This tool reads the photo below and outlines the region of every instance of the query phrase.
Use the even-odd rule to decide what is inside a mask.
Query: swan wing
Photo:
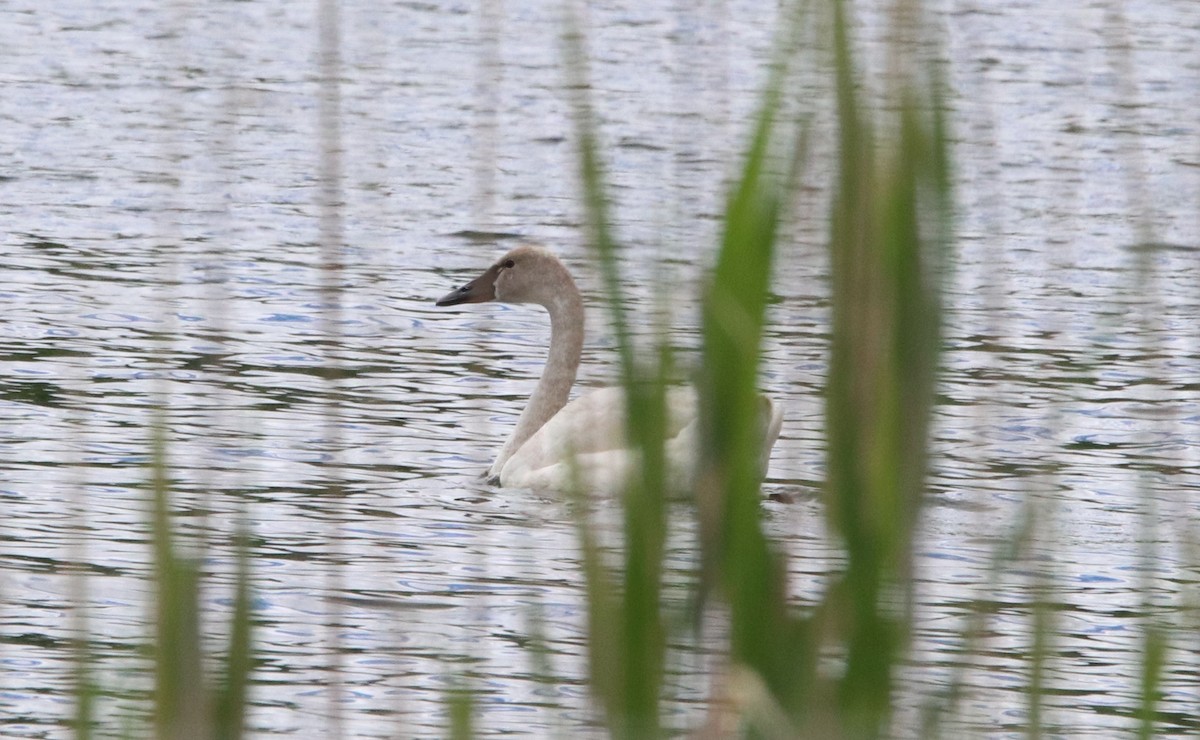
[[[625,396],[622,388],[612,387],[589,392],[568,403],[508,459],[500,474],[500,485],[507,487],[566,490],[579,486],[587,490],[614,493],[622,490],[639,455],[630,446],[625,429]],[[684,487],[692,481],[699,444],[699,405],[695,388],[690,387],[669,387],[666,401],[668,416],[664,447],[668,468],[668,479]],[[765,477],[772,449],[781,431],[782,408],[765,395],[759,397],[763,444],[759,462],[760,476]]]
[[[624,484],[637,455],[628,442],[625,425],[625,396],[622,388],[610,387],[586,393],[566,405],[522,445],[505,464],[500,474],[500,485],[546,489],[569,489],[577,482],[585,488],[593,490],[616,491]],[[667,395],[668,420],[666,438],[666,452],[672,471],[688,471],[694,457],[698,410],[695,390],[689,387],[672,387]]]

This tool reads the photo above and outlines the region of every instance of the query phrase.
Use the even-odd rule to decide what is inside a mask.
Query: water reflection
[[[130,712],[149,687],[141,657],[150,597],[145,491],[155,409],[164,403],[181,528],[208,544],[206,611],[228,613],[234,524],[245,513],[253,526],[261,650],[250,722],[257,734],[318,735],[328,727],[331,693],[353,738],[440,734],[445,693],[461,678],[481,694],[480,731],[598,736],[584,684],[583,594],[571,514],[563,500],[488,488],[478,480],[540,370],[547,326],[539,311],[498,307],[482,315],[436,313],[431,302],[516,234],[554,244],[596,304],[592,270],[580,242],[554,11],[529,5],[505,10],[496,96],[494,211],[481,215],[498,234],[474,233],[476,17],[453,6],[345,4],[346,265],[336,395],[324,381],[314,185],[313,20],[302,5],[259,3],[173,10],[61,3],[30,13],[8,8],[0,146],[14,161],[3,177],[0,352],[0,497],[8,514],[1,526],[0,735],[41,738],[65,733],[72,656],[68,642],[73,569],[88,573],[88,612],[111,719]],[[1105,20],[1099,13],[978,3],[945,9],[959,136],[963,248],[952,288],[930,507],[921,536],[916,643],[898,723],[911,728],[955,675],[965,683],[954,720],[964,733],[1017,736],[1025,731],[1032,644],[1031,590],[1043,588],[1054,628],[1046,679],[1047,732],[1104,738],[1134,726],[1145,619],[1194,627],[1193,503],[1198,481],[1197,157],[1193,114],[1200,73],[1187,63],[1200,6],[1177,0],[1127,28],[1140,96],[1139,116],[1126,120],[1098,38]],[[771,24],[760,9],[735,2],[728,10],[594,7],[596,92],[604,116],[634,307],[650,312],[661,279],[671,281],[676,324],[695,325],[695,286],[715,238],[721,191],[759,81]],[[811,603],[842,559],[821,518],[821,394],[828,323],[821,251],[824,185],[819,159],[798,207],[794,253],[781,263],[764,383],[788,408],[767,489],[793,504],[764,503],[768,525],[788,554],[796,602]],[[1196,666],[1180,642],[1165,677],[1160,730],[1195,733]],[[705,655],[686,654],[670,679],[672,727],[689,728],[703,711]],[[1129,216],[1124,140],[1136,140],[1152,205],[1154,241],[1140,239]],[[582,381],[594,385],[612,375],[611,342],[595,310]],[[682,512],[670,559],[670,582],[685,583],[696,554]],[[1032,501],[1044,525],[1015,561],[1002,561]],[[884,25],[867,9],[863,31],[873,60]],[[340,447],[330,445],[327,403],[341,406]],[[692,328],[671,334],[686,359],[698,343]],[[986,615],[967,658],[962,651],[976,614]],[[601,503],[597,526],[615,528],[615,510]]]

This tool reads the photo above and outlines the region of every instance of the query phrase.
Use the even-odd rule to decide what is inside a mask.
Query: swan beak
[[[436,302],[436,306],[442,307],[470,303],[474,303],[490,301],[495,299],[495,281],[500,269],[499,265],[490,268],[477,278],[473,280],[444,296]]]

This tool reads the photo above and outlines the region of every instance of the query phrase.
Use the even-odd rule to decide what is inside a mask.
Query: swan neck
[[[541,376],[511,435],[496,460],[489,475],[498,477],[504,465],[530,437],[566,405],[580,364],[584,337],[584,311],[581,297],[573,282],[568,282],[563,291],[545,304],[550,317],[551,329],[549,354]]]

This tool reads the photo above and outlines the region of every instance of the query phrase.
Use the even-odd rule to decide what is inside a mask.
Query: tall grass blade
[[[160,421],[155,432],[151,493],[151,524],[154,574],[157,591],[155,597],[155,632],[153,650],[155,670],[154,711],[155,736],[163,740],[236,740],[243,736],[249,679],[253,663],[251,632],[251,568],[248,530],[243,520],[237,542],[234,608],[230,618],[229,643],[217,688],[213,691],[206,678],[200,616],[201,571],[198,557],[184,554],[175,537],[171,509],[169,472],[165,444],[165,423]]]
[[[251,572],[249,528],[244,518],[239,526],[236,542],[236,565],[234,606],[230,621],[230,633],[223,674],[216,690],[214,713],[214,739],[219,740],[237,740],[243,736],[250,677],[253,667]]]
[[[665,383],[669,360],[665,349],[657,354],[658,363],[647,368],[637,363],[618,268],[619,247],[610,227],[603,166],[597,141],[597,130],[588,92],[588,76],[582,27],[575,6],[569,5],[565,43],[566,65],[574,112],[589,246],[598,259],[620,358],[621,379],[625,392],[626,437],[641,459],[623,495],[624,559],[618,574],[603,565],[601,547],[591,532],[584,502],[578,501],[580,536],[588,589],[589,668],[593,690],[603,704],[613,736],[650,739],[661,735],[659,708],[666,639],[661,600],[662,559],[666,533],[666,469],[663,445],[666,424]]]
[[[1148,624],[1145,627],[1138,713],[1139,724],[1138,731],[1138,740],[1148,740],[1156,736],[1155,722],[1163,673],[1166,666],[1166,658],[1168,647],[1167,632],[1156,625]]]
[[[779,118],[783,87],[787,75],[786,54],[781,54],[770,75],[740,175],[729,195],[724,216],[724,230],[716,265],[707,287],[702,308],[703,362],[699,378],[702,446],[696,495],[701,525],[705,588],[717,588],[730,608],[732,680],[742,687],[762,687],[749,695],[760,697],[743,707],[756,737],[794,733],[811,693],[816,658],[809,622],[794,613],[788,603],[785,565],[763,532],[761,518],[760,462],[765,430],[764,411],[757,384],[772,269],[778,245],[781,209],[789,200],[803,152],[801,137],[781,141]],[[788,28],[783,38],[794,37],[796,29]],[[797,9],[791,21],[799,25],[801,16]]]
[[[1053,615],[1050,600],[1050,586],[1052,575],[1038,571],[1033,574],[1031,614],[1032,642],[1029,657],[1029,681],[1026,692],[1028,705],[1025,736],[1031,740],[1037,740],[1044,736],[1043,721],[1043,704],[1047,691],[1047,674],[1050,668],[1051,638],[1053,631]]]
[[[94,737],[96,700],[98,692],[93,667],[96,658],[91,643],[89,614],[87,606],[89,602],[88,561],[84,540],[80,537],[71,543],[70,558],[75,564],[70,573],[71,615],[72,694],[75,704],[70,724],[75,740],[89,740]],[[84,508],[80,500],[82,482],[72,492],[72,516],[78,521],[82,521]]]
[[[72,657],[72,693],[75,699],[75,705],[71,724],[74,740],[90,740],[94,735],[97,688],[92,669],[94,656],[90,643],[87,620],[82,612],[85,602],[77,599],[73,606],[75,617]],[[74,578],[83,579],[87,577],[82,574],[75,574]]]
[[[847,571],[830,596],[843,613],[846,633],[846,664],[839,691],[839,712],[845,737],[877,737],[885,731],[890,715],[892,669],[905,647],[912,593],[912,539],[922,502],[934,384],[940,338],[939,257],[945,250],[937,243],[948,236],[949,200],[943,122],[935,112],[928,121],[921,111],[939,109],[936,91],[923,101],[903,90],[899,127],[882,160],[869,121],[860,108],[844,2],[834,2],[834,47],[840,158],[830,243],[833,287],[832,345],[827,385],[826,430],[828,449],[827,511],[847,550]]]
[[[475,709],[474,693],[469,689],[464,687],[456,687],[451,689],[447,703],[450,722],[450,740],[470,740],[475,737],[473,717]]]
[[[151,527],[153,542],[154,577],[157,588],[155,606],[156,628],[154,648],[155,676],[154,711],[156,736],[162,740],[186,740],[210,737],[208,695],[204,686],[198,600],[199,570],[195,560],[181,555],[173,533],[169,491],[169,470],[166,457],[165,423],[159,422],[155,431],[152,489]]]

